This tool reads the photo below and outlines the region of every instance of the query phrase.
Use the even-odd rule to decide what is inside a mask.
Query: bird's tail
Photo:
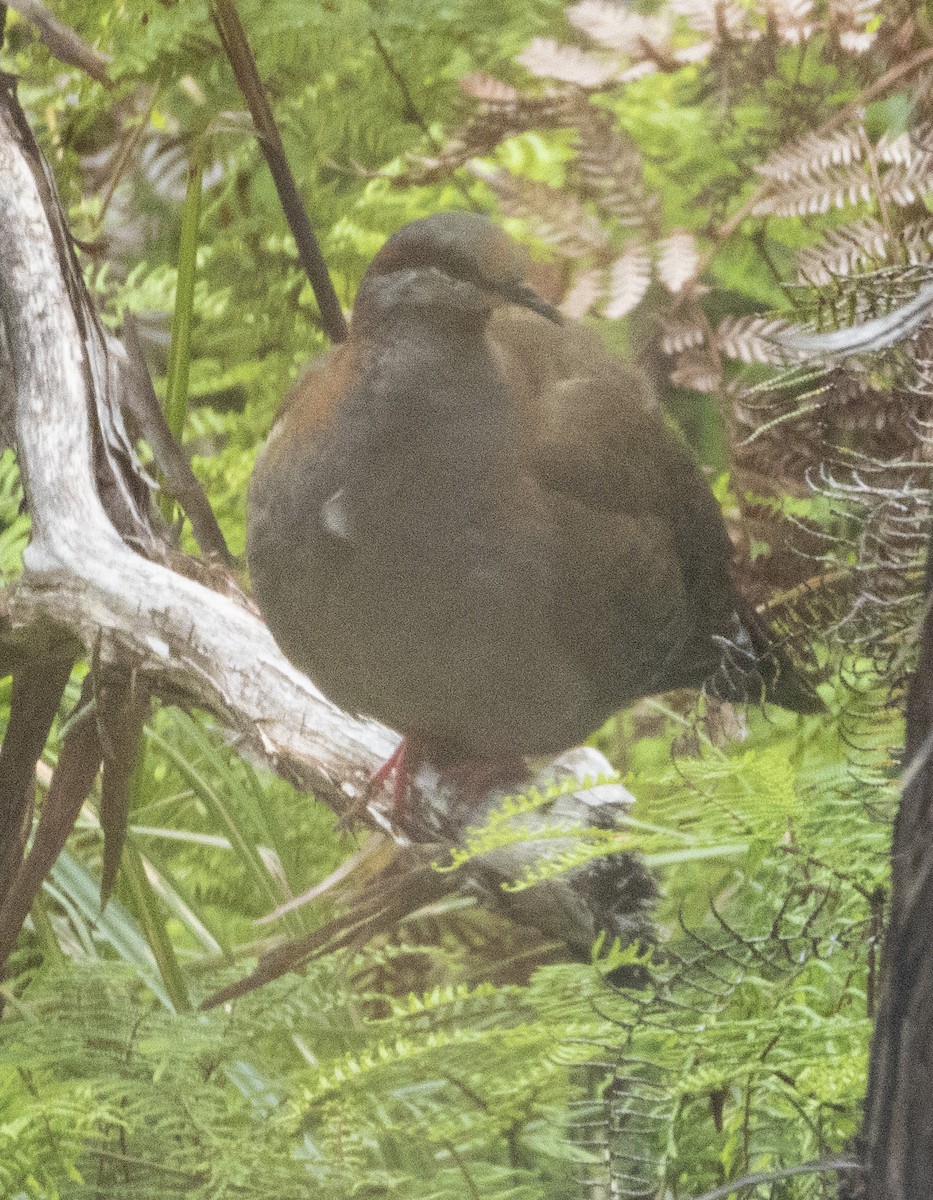
[[[742,603],[735,614],[736,631],[733,639],[721,639],[722,663],[711,689],[727,698],[752,699],[756,684],[760,699],[798,713],[815,713],[824,711],[825,707],[814,686],[794,664],[765,621],[750,604]]]

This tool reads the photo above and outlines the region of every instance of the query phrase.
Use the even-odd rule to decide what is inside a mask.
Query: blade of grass
[[[102,913],[100,907],[100,881],[64,849],[58,857],[51,873],[52,884],[68,899],[74,915],[79,915],[87,930],[107,942],[121,959],[135,969],[139,977],[166,1007],[172,1009],[174,1005],[161,980],[152,950],[134,918],[115,896]]]
[[[277,907],[283,899],[290,899],[275,884],[266,868],[256,845],[251,842],[221,793],[187,757],[179,748],[153,729],[147,728],[147,737],[152,745],[157,746],[188,782],[226,833],[249,878],[255,885],[270,908]],[[206,753],[217,757],[216,749],[197,727],[194,722],[190,722],[189,728],[192,735]]]
[[[153,855],[139,853],[149,884],[165,905],[203,947],[209,954],[222,956],[230,952],[229,943],[215,930],[211,929],[203,912],[192,900],[165,865]]]
[[[167,930],[159,899],[148,880],[141,856],[132,843],[127,843],[123,853],[122,876],[131,897],[136,917],[139,922],[175,1011],[180,1012],[191,1011],[192,1006],[185,981],[173,946]]]

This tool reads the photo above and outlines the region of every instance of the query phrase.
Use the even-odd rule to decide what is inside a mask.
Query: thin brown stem
[[[211,14],[237,81],[251,114],[261,149],[271,172],[283,210],[296,243],[299,258],[307,274],[319,306],[325,331],[334,343],[346,340],[347,325],[318,242],[298,191],[258,68],[233,0],[211,0]]]

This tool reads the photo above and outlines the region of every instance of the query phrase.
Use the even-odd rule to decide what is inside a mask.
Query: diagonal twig
[[[6,0],[7,4],[25,20],[34,26],[52,55],[61,62],[76,67],[105,86],[112,87],[113,83],[106,69],[112,59],[93,48],[79,34],[53,14],[41,0]]]
[[[259,140],[260,147],[269,167],[288,223],[296,242],[299,258],[307,274],[319,306],[324,329],[334,343],[346,340],[347,326],[319,245],[300,197],[266,93],[233,0],[212,0],[211,13],[238,84],[247,103]]]

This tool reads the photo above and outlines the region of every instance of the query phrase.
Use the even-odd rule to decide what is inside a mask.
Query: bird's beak
[[[515,283],[497,284],[488,288],[510,302],[525,307],[543,316],[556,324],[562,324],[564,319],[561,313],[541,297],[527,284],[520,282]]]

